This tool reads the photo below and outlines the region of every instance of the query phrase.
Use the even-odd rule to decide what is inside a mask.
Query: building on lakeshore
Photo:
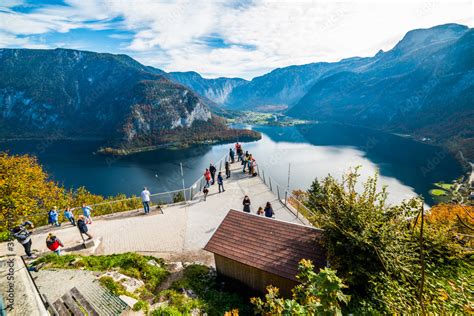
[[[214,254],[215,262],[218,275],[235,280],[248,286],[249,288],[263,293],[269,284],[278,287],[282,295],[287,297],[291,296],[291,289],[299,283],[296,277],[298,270],[298,264],[301,259],[311,259],[317,271],[326,265],[326,252],[322,244],[322,230],[307,226],[267,218],[234,210],[231,210],[217,229],[207,244],[204,249]]]

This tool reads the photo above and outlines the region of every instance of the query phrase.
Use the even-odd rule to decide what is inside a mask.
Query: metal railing
[[[190,201],[194,199],[203,189],[206,183],[203,175],[201,175],[192,185],[183,189],[179,189],[170,191],[155,193],[150,195],[150,206],[155,206],[171,204]],[[92,213],[98,216],[129,211],[137,209],[143,208],[141,197],[137,196],[116,200],[103,201],[103,202],[91,204],[86,204],[93,209]],[[23,216],[21,220],[42,216],[47,216],[49,210],[44,210],[39,212]],[[214,164],[219,173],[225,166],[225,162],[228,156],[226,154]],[[75,206],[70,209],[75,210],[81,209],[81,206]]]
[[[305,204],[296,197],[286,188],[280,185],[275,179],[270,176],[268,172],[265,174],[265,168],[257,164],[257,171],[258,175],[262,180],[267,187],[277,196],[279,201],[291,212],[298,218],[299,218],[301,214],[304,218],[307,218],[315,215]]]

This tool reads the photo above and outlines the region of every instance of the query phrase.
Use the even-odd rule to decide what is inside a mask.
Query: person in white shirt
[[[150,193],[146,187],[144,187],[142,192],[141,193],[141,197],[144,208],[145,215],[146,213],[147,215],[150,211],[150,204],[149,206],[150,200]]]

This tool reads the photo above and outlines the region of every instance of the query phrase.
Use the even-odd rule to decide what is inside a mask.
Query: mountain
[[[339,64],[322,62],[276,69],[267,74],[255,78],[248,83],[237,87],[231,92],[225,105],[231,108],[238,109],[245,109],[270,110],[274,107],[278,106],[284,108],[290,107],[306,94],[316,82],[327,74],[337,70],[341,70],[350,69],[364,63],[366,58],[349,58],[351,59],[342,60]]]
[[[472,53],[474,49],[474,30],[457,24],[449,24],[431,28],[410,31],[391,51],[380,52],[375,56],[365,60],[365,64],[350,69],[334,71],[316,81],[308,92],[287,113],[292,116],[309,119],[332,121],[365,126],[387,131],[414,135],[418,138],[432,139],[436,142],[443,144],[454,150],[462,149],[470,157],[474,157],[474,59]]]
[[[190,88],[207,99],[219,105],[226,104],[228,96],[236,87],[247,84],[246,80],[239,78],[227,78],[205,79],[198,73],[190,71],[191,72],[171,72],[168,74],[170,79]]]
[[[0,49],[0,131],[0,137],[5,138],[45,137],[64,138],[92,137],[107,140],[112,147],[123,146],[130,148],[159,145],[172,142],[189,143],[218,140],[259,137],[254,132],[228,129],[223,119],[211,113],[205,101],[190,89],[166,78],[166,73],[158,69],[145,66],[125,55],[115,55],[65,49],[44,50],[16,49]]]

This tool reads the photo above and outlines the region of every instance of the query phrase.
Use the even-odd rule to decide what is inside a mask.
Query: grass
[[[226,291],[220,287],[214,270],[204,265],[189,265],[184,269],[182,278],[174,282],[170,288],[157,293],[158,287],[169,274],[162,259],[142,255],[134,253],[117,254],[97,256],[63,255],[49,254],[38,259],[33,264],[45,263],[44,268],[85,269],[95,271],[105,271],[116,270],[123,274],[143,281],[146,285],[133,293],[128,293],[121,283],[108,276],[104,276],[99,279],[100,284],[116,295],[128,295],[141,300],[134,306],[134,310],[148,311],[150,301],[168,301],[162,306],[151,315],[188,315],[194,310],[199,310],[200,314],[217,315],[224,315],[225,312],[238,309],[241,315],[253,314],[249,301],[237,294]],[[158,265],[149,264],[150,260],[154,260]],[[185,295],[191,291],[194,295]]]
[[[445,196],[449,193],[444,190],[440,189],[433,189],[429,191],[430,194],[434,196]]]
[[[47,263],[47,267],[54,268],[76,269],[81,268],[94,271],[106,271],[116,269],[121,273],[130,277],[142,280],[145,284],[146,291],[154,292],[157,288],[170,273],[164,267],[164,263],[162,259],[149,256],[145,256],[135,253],[125,253],[119,254],[96,256],[89,256],[69,255],[58,256],[54,254],[49,254],[40,258],[34,262],[35,266],[41,263]],[[158,265],[148,264],[149,260],[154,260]]]
[[[117,282],[115,282],[113,278],[108,276],[104,276],[99,279],[99,283],[104,287],[106,288],[112,293],[118,296],[121,295],[126,295],[128,294],[125,288],[121,283]]]
[[[197,308],[201,310],[201,313],[206,313],[209,315],[224,315],[225,312],[237,309],[240,311],[240,315],[245,315],[252,314],[250,303],[240,296],[234,293],[228,292],[219,287],[215,272],[208,267],[203,265],[190,265],[185,268],[181,279],[173,283],[169,289],[160,293],[161,298],[169,300],[169,304],[151,315],[175,315],[174,312],[178,311],[183,314],[187,314],[193,309]],[[192,298],[183,294],[183,289],[190,290],[198,297]]]
[[[438,182],[434,184],[436,186],[444,190],[448,191],[452,189],[453,184],[446,183],[440,182]]]

